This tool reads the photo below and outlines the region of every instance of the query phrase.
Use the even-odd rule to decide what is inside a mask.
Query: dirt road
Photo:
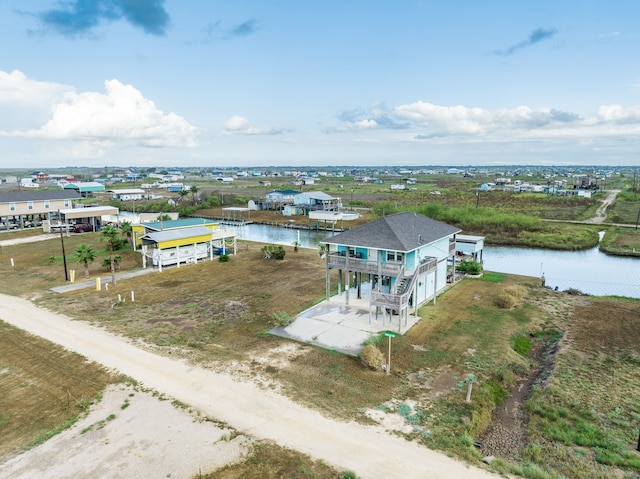
[[[151,353],[137,347],[127,340],[85,323],[37,307],[26,300],[0,294],[0,319],[63,346],[105,366],[119,371],[154,389],[190,405],[208,415],[226,423],[242,432],[259,438],[270,439],[281,445],[300,451],[342,469],[354,471],[360,478],[384,478],[477,479],[497,477],[485,471],[459,463],[448,457],[387,433],[382,428],[335,421],[307,408],[302,407],[271,391],[261,389],[252,384],[238,382],[230,377]]]
[[[594,217],[586,222],[597,224],[603,223],[606,218],[606,211],[609,206],[614,202],[617,196],[622,190],[611,190],[606,198],[602,201],[600,206],[597,209]]]

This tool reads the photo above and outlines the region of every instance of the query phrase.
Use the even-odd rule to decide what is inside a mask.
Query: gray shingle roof
[[[27,191],[14,191],[0,192],[0,203],[19,202],[36,201],[51,200],[68,199],[73,200],[82,198],[78,192],[74,190],[66,190],[61,189],[57,190]]]
[[[461,231],[460,229],[442,222],[410,212],[406,212],[386,216],[361,226],[324,239],[321,243],[343,245],[406,252],[411,251],[423,245],[428,244]]]

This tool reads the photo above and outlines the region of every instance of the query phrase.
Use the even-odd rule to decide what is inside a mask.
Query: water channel
[[[529,276],[539,278],[544,274],[547,286],[556,287],[561,291],[572,288],[591,295],[613,295],[640,298],[640,259],[610,256],[601,253],[597,247],[586,251],[572,252],[513,247],[496,247],[486,246],[483,254],[484,269],[490,271]],[[303,230],[256,224],[236,227],[237,238],[246,240],[287,245],[293,245],[296,241],[303,247],[318,248],[318,242],[334,233],[325,231]]]

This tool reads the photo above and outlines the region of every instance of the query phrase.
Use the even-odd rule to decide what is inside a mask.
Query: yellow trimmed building
[[[160,272],[164,266],[194,263],[200,260],[208,259],[212,260],[218,254],[234,254],[238,251],[234,229],[221,226],[217,223],[202,219],[194,218],[187,218],[178,220],[148,223],[132,226],[134,233],[134,240],[141,248],[143,267],[158,267]]]

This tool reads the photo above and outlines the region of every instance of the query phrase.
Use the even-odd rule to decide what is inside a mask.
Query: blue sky
[[[271,1],[159,0],[0,0],[0,167],[115,166],[175,166],[434,165],[638,165],[640,149],[640,2],[581,0],[518,2],[511,1],[325,0]]]

